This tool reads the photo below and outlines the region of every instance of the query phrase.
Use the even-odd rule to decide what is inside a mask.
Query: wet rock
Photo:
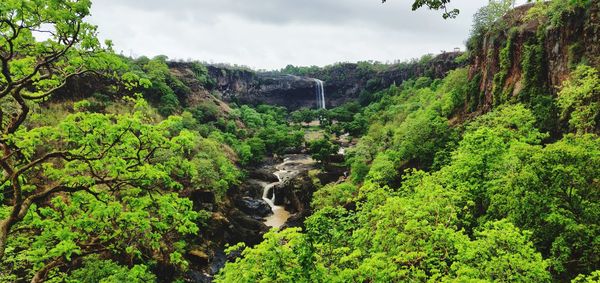
[[[242,197],[244,198],[237,199],[235,203],[238,208],[242,211],[252,216],[256,216],[265,217],[273,213],[268,203],[261,199],[254,199],[250,197]]]
[[[239,190],[240,191],[236,192],[238,196],[248,196],[253,198],[258,199],[262,198],[263,192],[263,186],[264,186],[266,182],[264,181],[250,179],[245,182],[239,186]]]
[[[216,208],[216,198],[214,192],[210,191],[195,190],[187,193],[187,197],[193,202],[195,210],[201,210],[214,211]]]
[[[318,175],[317,173],[317,177],[321,183],[322,184],[336,183],[348,170],[346,166],[342,164],[337,164],[332,163],[324,165],[324,170],[322,170]]]
[[[213,282],[213,278],[211,275],[204,272],[199,271],[195,270],[189,270],[186,274],[185,282],[194,283],[208,283]]]
[[[302,221],[306,216],[310,215],[310,203],[312,199],[312,195],[317,189],[308,175],[307,170],[290,179],[285,182],[280,186],[275,186],[275,205],[282,205],[290,212],[296,214],[298,221]]]
[[[259,221],[238,210],[234,209],[228,214],[229,226],[225,227],[226,231],[225,241],[231,243],[242,242],[242,241],[250,245],[256,244],[262,241],[262,235],[270,229],[261,221]]]
[[[194,263],[200,265],[205,265],[209,263],[210,259],[209,255],[207,254],[203,251],[198,249],[195,249],[188,252],[188,256],[191,260]]]
[[[255,169],[250,171],[248,175],[252,179],[256,179],[268,182],[277,182],[278,180],[277,175],[276,177],[273,173],[272,174],[273,170],[269,168],[258,168],[260,169]]]

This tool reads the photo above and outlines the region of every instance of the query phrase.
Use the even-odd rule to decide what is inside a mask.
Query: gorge
[[[456,51],[390,63],[373,61],[341,62],[323,66],[289,66],[276,70],[255,70],[244,66],[169,59],[165,56],[130,56],[114,53],[112,41],[100,42],[99,28],[83,20],[90,14],[90,0],[6,0],[0,3],[0,278],[0,282],[200,283],[243,282],[599,282],[600,274],[600,1],[539,1],[515,7],[513,1],[491,0],[476,13],[465,52]],[[333,7],[322,4],[305,5],[292,16],[277,9],[275,23],[287,32],[268,34],[273,40],[302,34],[291,28],[301,16],[309,16],[310,27],[318,27],[325,18],[339,24],[357,19],[331,18],[315,10]],[[445,0],[415,1],[415,7],[441,9],[448,22],[460,14]],[[241,1],[231,10],[251,9],[261,25],[248,25],[249,30],[267,25],[268,7]],[[247,38],[244,29],[218,36],[248,40],[219,51],[245,53],[255,38]],[[186,21],[201,17],[191,11],[177,11],[160,6]],[[418,23],[420,32],[453,29],[428,23]],[[316,49],[309,59],[347,47],[343,43],[329,49]],[[312,47],[308,44],[286,50],[292,57]],[[353,3],[342,1],[332,9],[344,11]],[[232,4],[224,1],[206,6],[213,9]],[[135,39],[135,27],[120,30]],[[383,52],[397,52],[382,45],[372,47]],[[155,9],[150,1],[138,9]],[[265,61],[271,56],[254,49]],[[162,42],[156,26],[155,44]],[[375,45],[368,36],[361,44]],[[366,30],[375,28],[358,19]]]

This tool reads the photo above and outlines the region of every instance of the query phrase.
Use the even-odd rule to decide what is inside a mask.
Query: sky
[[[416,58],[429,53],[435,54],[459,48],[463,49],[470,30],[473,14],[489,0],[462,0],[452,1],[450,8],[458,8],[461,12],[457,19],[443,20],[442,12],[423,9],[414,12],[410,9],[412,0],[389,0],[383,5],[380,0],[126,0],[94,0],[92,7],[92,15],[88,21],[97,25],[100,38],[112,40],[116,51],[132,57],[166,55],[173,60],[197,60],[212,63],[227,63],[248,66],[255,69],[273,70],[282,68],[289,64],[300,66],[318,65],[322,66],[338,62],[353,62],[367,60],[386,62]]]

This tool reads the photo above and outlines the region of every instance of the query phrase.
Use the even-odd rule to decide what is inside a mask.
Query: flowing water
[[[315,161],[308,155],[300,154],[285,155],[283,162],[276,165],[275,168],[277,171],[273,173],[279,181],[271,183],[263,183],[263,195],[262,197],[271,207],[273,214],[265,218],[265,225],[272,227],[279,228],[284,225],[290,216],[290,212],[286,210],[284,206],[275,205],[275,194],[274,187],[283,183],[286,181],[295,177],[301,173],[309,170],[313,168]],[[270,191],[273,191],[270,199],[269,197]]]
[[[324,82],[318,79],[313,79],[315,82],[315,88],[317,107],[319,109],[326,109],[325,97]]]

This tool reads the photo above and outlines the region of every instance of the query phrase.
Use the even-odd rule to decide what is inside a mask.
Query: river
[[[285,155],[282,162],[274,166],[276,171],[273,173],[279,181],[270,183],[264,182],[260,182],[263,187],[263,200],[271,207],[273,214],[265,218],[265,224],[270,227],[279,228],[284,225],[290,216],[290,212],[286,210],[284,206],[278,205],[275,204],[275,193],[273,189],[278,186],[302,173],[312,169],[316,163],[309,155],[303,154],[291,154]]]

